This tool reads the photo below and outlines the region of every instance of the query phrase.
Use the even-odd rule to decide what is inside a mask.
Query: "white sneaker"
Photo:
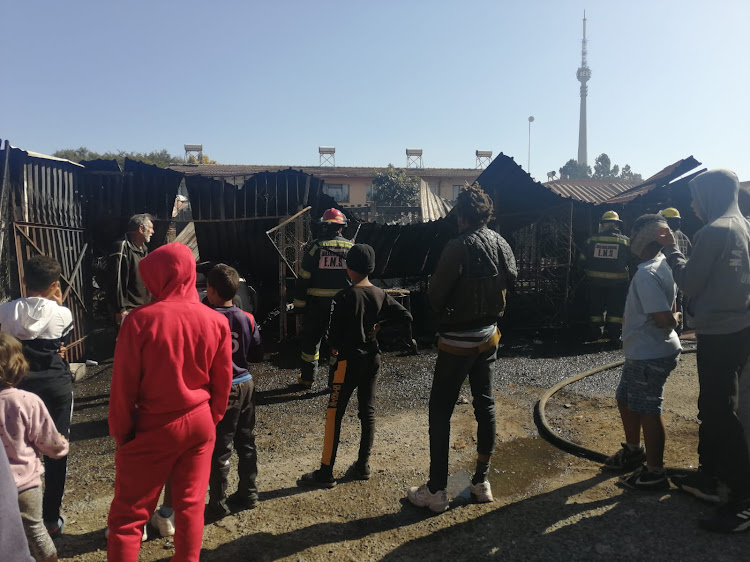
[[[471,484],[470,489],[471,495],[476,499],[477,503],[489,503],[494,501],[494,498],[491,489],[490,483],[486,480],[477,484]]]
[[[141,542],[145,542],[148,538],[147,529],[147,524],[143,529],[143,533],[142,537]],[[105,539],[108,539],[110,532],[109,533],[109,528],[105,528]]]
[[[409,501],[414,505],[420,507],[427,507],[432,511],[438,513],[445,512],[449,506],[447,495],[445,490],[439,490],[432,494],[426,484],[419,487],[411,487],[408,491],[407,496]]]
[[[168,517],[165,517],[161,515],[158,509],[157,509],[152,516],[150,521],[153,527],[157,530],[161,537],[170,537],[175,534],[174,519],[174,513]]]

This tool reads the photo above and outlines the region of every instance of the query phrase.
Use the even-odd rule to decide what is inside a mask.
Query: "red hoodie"
[[[126,316],[117,339],[113,369],[108,420],[110,433],[119,446],[133,438],[136,426],[135,417],[160,416],[167,422],[208,401],[215,424],[222,418],[226,410],[232,379],[232,343],[228,322],[224,316],[200,303],[196,287],[196,265],[191,251],[182,243],[172,243],[158,248],[140,261],[139,272],[154,301],[135,309]]]

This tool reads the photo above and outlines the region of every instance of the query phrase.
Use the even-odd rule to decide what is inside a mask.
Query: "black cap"
[[[364,275],[368,275],[374,271],[375,267],[375,253],[373,248],[366,244],[355,244],[349,249],[346,259],[346,264],[349,269]]]

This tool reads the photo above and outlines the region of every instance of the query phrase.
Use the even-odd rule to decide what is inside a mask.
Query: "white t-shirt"
[[[675,299],[676,289],[671,270],[661,253],[654,258],[640,264],[630,284],[625,307],[622,336],[625,358],[635,360],[645,360],[667,357],[675,354],[682,349],[677,333],[672,329],[659,328],[650,315],[657,312],[671,311]]]

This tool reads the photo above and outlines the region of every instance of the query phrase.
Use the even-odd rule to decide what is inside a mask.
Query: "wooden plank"
[[[11,200],[10,195],[10,155],[11,149],[9,141],[6,140],[5,145],[3,171],[2,179],[0,182],[0,259],[4,259],[6,254],[4,250],[7,234],[9,234],[10,223],[12,216],[9,206]],[[2,289],[5,290],[4,286]]]
[[[52,227],[35,229],[36,228],[24,225],[23,226],[15,225],[15,229],[18,236],[16,236],[17,256],[24,256],[24,258],[18,260],[19,273],[22,278],[22,263],[28,260],[31,256],[31,250],[40,255],[48,255],[42,249],[44,243],[39,241],[36,237],[37,231],[47,231],[52,230]],[[22,239],[27,242],[26,251],[25,253],[22,243]],[[83,298],[78,292],[74,290],[78,298],[83,302]],[[63,281],[70,285],[68,278],[63,276]],[[22,295],[25,296],[25,291]]]
[[[73,288],[75,283],[76,285],[81,279],[83,277],[78,275],[81,270],[81,266],[87,250],[89,245],[86,242],[83,247],[79,253],[75,264],[70,274],[68,282],[68,286],[63,296],[64,301]]]

